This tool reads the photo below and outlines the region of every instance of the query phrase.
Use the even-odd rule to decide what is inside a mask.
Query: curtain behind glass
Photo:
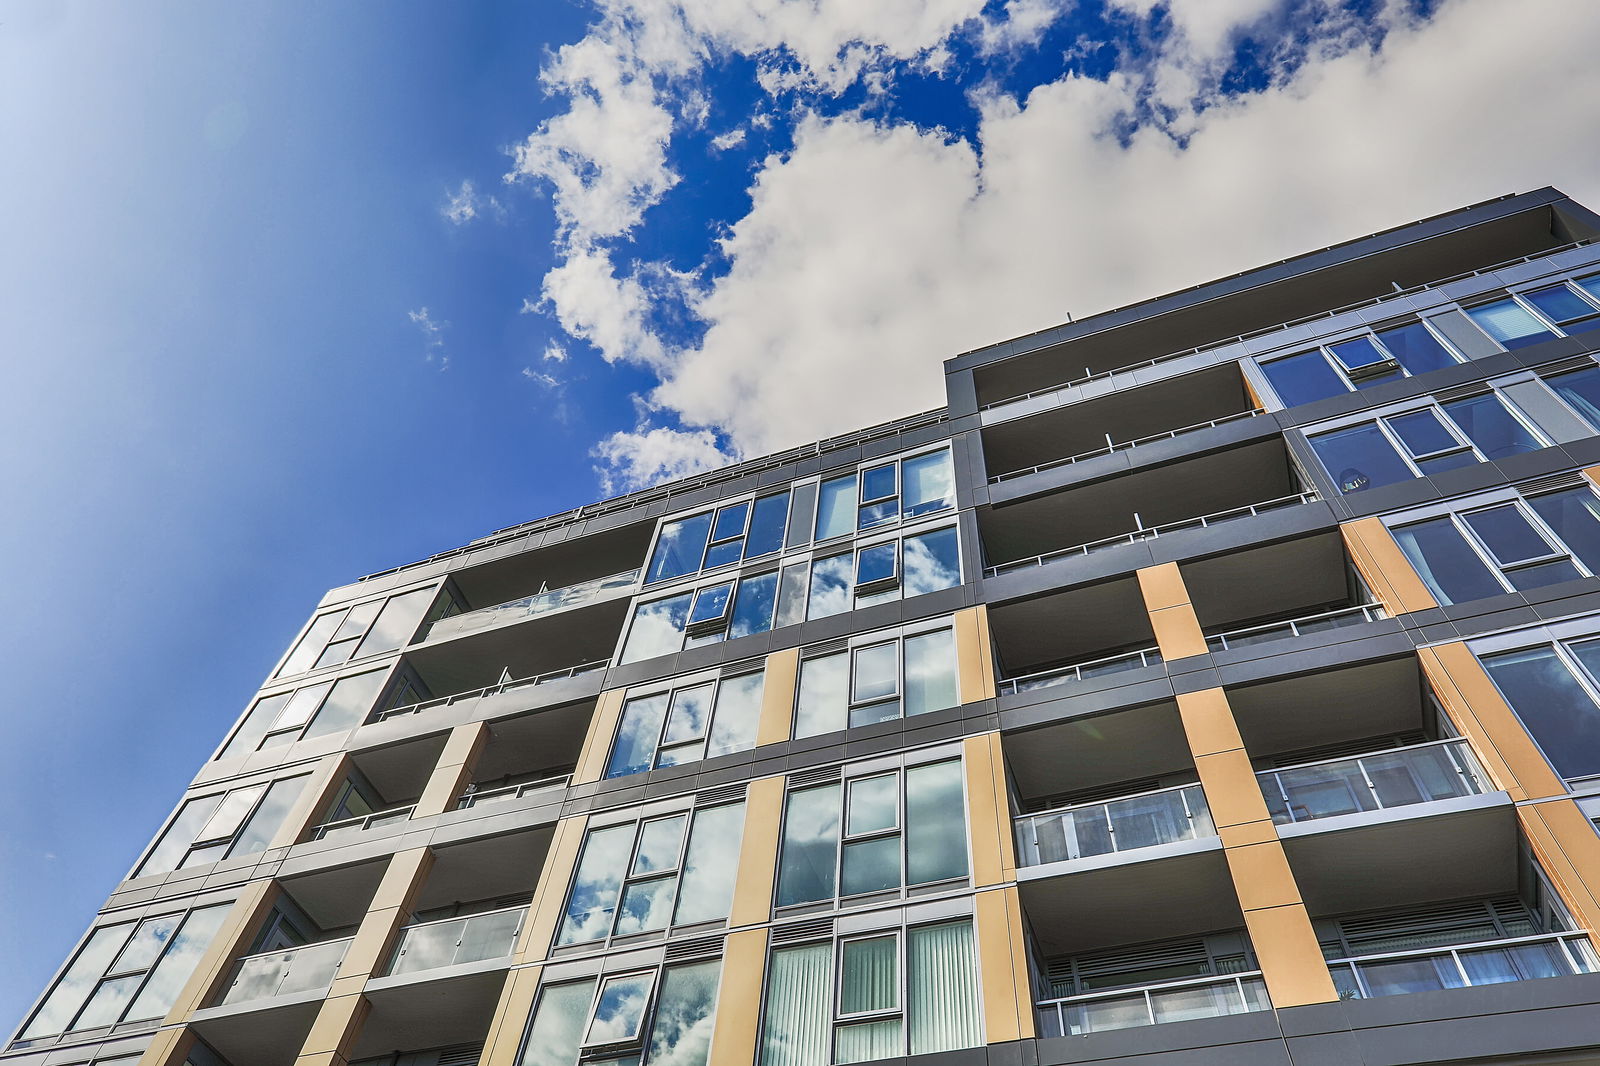
[[[908,930],[908,966],[907,1019],[910,1035],[910,1052],[916,1054],[978,1046],[981,1042],[976,995],[976,973],[974,965],[971,922],[961,921]]]
[[[830,1062],[831,968],[831,944],[824,943],[774,951],[771,955],[761,1057],[763,1066],[816,1066]]]

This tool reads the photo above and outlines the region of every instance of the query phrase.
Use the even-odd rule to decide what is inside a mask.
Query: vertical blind
[[[829,1045],[831,1005],[831,945],[825,943],[775,951],[772,955],[762,1052],[762,1066],[815,1066],[831,1061]]]
[[[910,1053],[917,1054],[970,1047],[981,1044],[976,995],[976,980],[971,922],[961,921],[910,929],[908,933],[908,1019],[910,1031]]]

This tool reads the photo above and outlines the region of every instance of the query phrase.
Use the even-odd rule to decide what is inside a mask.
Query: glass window
[[[955,706],[958,702],[955,671],[956,653],[953,630],[943,629],[904,638],[904,673],[905,713],[907,717]]]
[[[802,658],[794,736],[804,737],[955,706],[958,701],[953,630],[947,628],[859,646],[852,651]]]
[[[1444,403],[1443,410],[1472,442],[1486,459],[1493,460],[1540,449],[1545,445],[1532,431],[1510,412],[1497,394],[1490,394]]]
[[[819,493],[815,537],[817,541],[850,534],[856,530],[856,476],[852,474],[822,482]]]
[[[1512,350],[1548,339],[1555,335],[1533,315],[1512,298],[1497,301],[1467,309],[1467,313],[1487,334],[1507,348]]]
[[[679,905],[680,920],[703,921],[726,917],[732,882],[729,873],[737,863],[744,809],[743,802],[591,830],[588,834],[568,900],[557,944],[572,944],[663,929],[670,925],[681,881],[686,892],[693,885],[698,896]],[[728,891],[722,892],[711,879],[724,878]]]
[[[656,545],[646,573],[646,583],[652,583],[684,576],[697,572],[705,553],[711,526],[712,512],[701,514],[663,524],[658,535]]]
[[[696,594],[688,620],[688,628],[692,630],[706,625],[727,621],[734,585],[731,581],[700,589]]]
[[[134,876],[138,877],[167,872],[176,869],[202,828],[220,804],[225,794],[220,794],[189,800],[181,807],[177,816],[162,835],[158,843],[135,872]]]
[[[955,488],[951,453],[947,448],[938,451],[902,460],[902,500],[903,516],[909,519],[955,506]]]
[[[961,572],[958,536],[954,525],[915,536],[907,536],[904,541],[903,578],[903,595],[908,598],[956,586],[961,583]]]
[[[922,884],[967,876],[968,868],[964,814],[965,808],[962,763],[957,759],[910,767],[905,772],[907,834],[906,847],[908,884]]]
[[[1400,547],[1420,576],[1441,603],[1452,604],[1500,594],[1506,590],[1475,551],[1471,548],[1450,518],[1446,516],[1398,528],[1394,532]]]
[[[1404,374],[1392,357],[1379,345],[1373,337],[1364,335],[1350,340],[1330,345],[1328,349],[1352,383],[1358,388],[1365,388],[1402,378]]]
[[[437,594],[437,589],[430,588],[412,591],[324,613],[316,617],[275,676],[289,676],[311,669],[338,665],[359,655],[363,657],[394,650],[411,638]]]
[[[309,779],[309,774],[273,781],[262,801],[237,835],[227,854],[229,858],[265,851],[293,808]]]
[[[1341,493],[1348,494],[1409,479],[1416,475],[1401,457],[1387,437],[1375,423],[1367,423],[1346,429],[1310,436],[1308,440],[1319,459],[1332,477]]]
[[[704,568],[709,569],[737,562],[744,556],[744,536],[750,508],[749,501],[722,507],[717,511],[704,561]]]
[[[681,651],[692,593],[683,593],[659,600],[640,604],[636,609],[621,658],[622,663],[629,663]]]
[[[1351,391],[1345,381],[1329,364],[1319,349],[1260,364],[1262,370],[1285,407],[1293,407]]]
[[[542,989],[528,1031],[519,1066],[576,1066],[579,1042],[587,1026],[589,1009],[593,1000],[595,978],[548,986]]]
[[[829,1011],[821,1005],[828,1003],[832,964],[832,944],[823,943],[775,950],[771,954],[763,1026],[761,1066],[822,1066],[833,1061]]]
[[[661,1066],[705,1066],[709,1056],[711,1031],[721,963],[712,961],[668,968],[664,971],[658,1003],[651,1021],[652,1033],[646,1061]]]
[[[1553,548],[1512,503],[1464,514],[1463,519],[1500,565],[1504,566],[1552,555]]]
[[[863,469],[860,474],[860,501],[858,529],[867,529],[896,519],[899,515],[897,465],[891,462],[883,465]]]
[[[583,1048],[583,1060],[618,1066],[706,1066],[721,962],[711,961],[668,967],[658,971],[654,969],[543,986],[528,1029],[518,1066],[577,1066]]]
[[[766,632],[772,628],[777,596],[778,571],[745,578],[740,581],[729,630],[730,639]]]
[[[755,502],[745,543],[745,558],[750,559],[782,550],[789,505],[789,493],[783,493],[762,498]]]
[[[676,690],[635,697],[625,702],[605,776],[622,776],[662,766],[678,765],[754,747],[763,689],[763,673],[755,672],[686,686]]]
[[[583,1042],[586,1045],[615,1043],[636,1038],[644,1022],[645,1012],[655,981],[655,971],[605,978]]]
[[[394,650],[409,642],[421,624],[424,614],[435,598],[436,590],[430,588],[405,593],[387,600],[366,634],[357,654],[362,657]]]
[[[1544,379],[1546,383],[1594,429],[1600,430],[1600,367],[1594,367]]]
[[[624,707],[607,771],[608,778],[644,771],[653,768],[663,722],[671,697],[671,693],[661,693],[628,700]]]
[[[825,785],[790,792],[787,799],[780,853],[777,904],[783,906],[832,898],[835,894],[837,853],[839,834],[839,785]]]
[[[1579,488],[1533,497],[1528,502],[1537,514],[1564,544],[1591,573],[1600,572],[1600,500],[1588,488]]]
[[[755,747],[764,687],[764,675],[759,672],[721,679],[718,686],[713,723],[707,749],[707,758]]]
[[[1517,715],[1539,743],[1547,758],[1564,778],[1578,778],[1600,773],[1600,707],[1553,645],[1482,657],[1483,665]],[[1600,658],[1593,654],[1600,646],[1592,642],[1582,646],[1587,657]]]
[[[855,579],[857,588],[881,588],[886,585],[891,586],[899,580],[896,567],[898,544],[892,541],[859,550],[857,554]]]
[[[1600,321],[1594,318],[1600,310],[1585,297],[1580,289],[1561,283],[1521,294],[1523,298],[1547,318],[1562,326],[1565,333],[1571,334],[1583,332],[1600,326]]]
[[[378,698],[386,672],[378,670],[339,679],[299,739],[309,739],[350,729],[362,723],[369,715]]]
[[[333,631],[339,627],[347,612],[335,611],[316,617],[280,670],[278,676],[288,676],[309,670],[321,654]]]
[[[843,613],[852,609],[851,584],[851,570],[854,559],[851,553],[814,560],[811,570],[810,592],[807,614],[809,620]]]
[[[850,660],[848,652],[802,659],[796,711],[795,737],[805,737],[844,729],[848,726]]]
[[[1376,335],[1383,345],[1409,374],[1417,375],[1459,363],[1452,352],[1420,321],[1394,328],[1380,331]]]

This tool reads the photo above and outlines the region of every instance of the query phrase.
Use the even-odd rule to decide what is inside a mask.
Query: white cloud
[[[746,130],[742,127],[738,127],[711,139],[710,144],[713,150],[721,152],[743,144],[747,136]]]
[[[720,447],[714,433],[708,430],[686,431],[642,424],[634,431],[617,432],[598,443],[591,454],[602,463],[595,470],[604,491],[609,494],[630,491],[727,465],[740,457],[736,451],[726,452]]]
[[[521,375],[526,379],[530,380],[548,389],[559,389],[563,384],[560,379],[553,375],[543,372],[535,371],[530,367],[525,366],[521,371]]]
[[[999,19],[987,18],[982,20],[977,40],[980,55],[989,56],[1035,45],[1050,25],[1067,15],[1073,5],[1052,0],[1007,0],[1004,9],[1004,17]]]
[[[437,362],[440,372],[448,368],[450,360],[444,348],[443,331],[449,326],[449,322],[440,322],[433,319],[426,306],[408,312],[408,318],[412,323],[417,325],[425,340],[425,358],[430,362]]]
[[[568,353],[565,347],[557,342],[552,341],[547,343],[542,355],[542,359],[548,362],[565,363],[568,358]]]
[[[1258,0],[1118,0],[1153,49],[1102,81],[1069,74],[1021,97],[979,96],[980,128],[974,141],[859,116],[801,118],[792,151],[768,157],[756,170],[749,212],[730,226],[717,250],[727,267],[704,285],[646,263],[615,263],[609,244],[648,223],[645,213],[678,180],[665,163],[673,122],[666,100],[706,55],[732,52],[756,57],[769,90],[829,92],[900,60],[936,64],[938,48],[961,27],[985,48],[1037,34],[1050,11],[1028,0],[1011,0],[1006,28],[971,22],[977,3],[611,0],[606,23],[545,77],[552,90],[572,93],[572,108],[530,138],[517,173],[549,180],[569,250],[544,281],[541,306],[606,357],[648,366],[662,382],[647,398],[653,422],[606,439],[595,450],[607,488],[635,487],[942,403],[941,361],[961,351],[1500,194],[1554,183],[1583,199],[1599,194],[1600,149],[1587,134],[1600,118],[1600,68],[1591,61],[1600,9],[1584,0],[1447,0],[1430,20],[1415,22],[1398,0],[1364,26],[1317,0],[1294,5]],[[1215,86],[1243,31],[1278,40],[1265,90],[1226,98]],[[664,311],[687,309],[706,329],[687,349],[664,340],[656,325]]]
[[[460,226],[486,212],[496,217],[503,217],[503,207],[495,197],[478,193],[473,182],[468,179],[463,181],[456,191],[448,194],[446,203],[441,209],[441,213],[445,219]]]

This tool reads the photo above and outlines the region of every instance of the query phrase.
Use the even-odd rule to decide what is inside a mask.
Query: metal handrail
[[[399,930],[394,951],[387,970],[390,975],[435,969],[463,962],[476,962],[508,956],[513,951],[517,938],[526,919],[529,904],[520,904],[492,910],[409,924]],[[460,959],[460,951],[474,922],[480,923],[480,930],[484,919],[516,914],[516,921],[508,925],[501,931],[504,936],[504,950],[496,953]],[[448,960],[435,961],[427,959],[425,951],[422,965],[406,966],[404,961],[408,951],[416,945],[416,937],[419,931],[451,925],[458,924],[460,929],[453,942]]]
[[[610,659],[602,659],[521,679],[516,679],[446,697],[404,705],[380,712],[375,716],[374,721],[383,721],[393,717],[410,714],[467,700],[479,698],[517,689],[578,676],[608,667]]]
[[[1132,449],[1147,444],[1175,438],[1188,433],[1248,419],[1266,413],[1262,407],[1249,410],[1119,443],[1113,443],[1108,433],[1106,446],[1067,457],[1051,460],[1035,466],[1011,471],[988,478],[988,484],[995,484],[1124,450]]]
[[[1176,359],[1209,352],[1296,326],[1331,318],[1360,308],[1378,306],[1388,301],[1406,297],[1511,266],[1544,258],[1594,243],[1594,239],[1582,239],[1564,245],[1469,271],[1442,279],[1430,281],[1262,328],[1138,362],[1099,372],[980,405],[982,412],[1013,403],[1061,391],[1129,371],[1148,368]],[[1042,347],[1061,342],[1046,342]]]
[[[458,809],[469,809],[482,800],[509,795],[513,798],[518,798],[531,792],[568,786],[572,775],[568,773],[519,784],[515,784],[493,789],[468,791],[463,793],[458,802]]]
[[[1307,491],[1292,495],[1196,517],[1139,529],[1114,536],[988,567],[984,571],[985,576],[992,577],[1017,570],[1043,565],[1056,559],[1078,554],[1088,554],[1101,548],[1155,538],[1162,534],[1190,528],[1202,528],[1221,520],[1255,515],[1268,511],[1318,500],[1316,491]]]
[[[1075,1003],[1131,995],[1141,992],[1158,991],[1190,986],[1231,983],[1262,976],[1261,970],[1250,970],[1236,974],[1203,976],[1141,986],[1135,986],[1037,1001],[1037,1005],[1041,1007]]]
[[[1229,648],[1228,640],[1288,627],[1290,637],[1303,635],[1299,627],[1316,621],[1360,614],[1366,622],[1387,618],[1386,609],[1380,603],[1367,603],[1323,612],[1287,620],[1227,631],[1206,637],[1207,644],[1218,644],[1224,651]]]
[[[358,827],[363,831],[377,822],[408,817],[415,808],[415,804],[373,812],[368,814],[326,823],[315,827],[313,831],[313,840],[321,840],[329,833],[345,828]]]
[[[1156,1024],[1158,1019],[1153,996],[1186,988],[1233,985],[1238,995],[1238,1006],[1245,1012],[1266,1009],[1267,1002],[1264,979],[1259,969],[1236,974],[1201,977],[1037,1001],[1036,1008],[1042,1013],[1054,1013],[1056,1021],[1056,1035],[1072,1035],[1077,1027],[1069,1025],[1066,1015],[1075,1007],[1107,1000],[1124,999],[1139,996],[1143,998],[1146,1016],[1144,1022],[1132,1021],[1111,1025],[1104,1028],[1126,1028],[1144,1024]],[[1227,1010],[1213,1016],[1237,1013],[1241,1011]],[[1248,991],[1245,982],[1251,983]]]
[[[1216,834],[1202,788],[1198,783],[1189,783],[1091,802],[1067,805],[1059,808],[1016,816],[1013,820],[1020,852],[1024,857],[1023,865],[1036,865],[1047,861],[1040,857],[1038,826],[1042,822],[1061,819],[1078,811],[1105,810],[1105,831],[1109,849],[1076,855],[1070,854],[1074,845],[1066,844],[1069,859],[1104,854],[1114,854],[1156,845],[1139,843],[1123,848],[1118,839],[1112,808],[1172,793],[1177,794],[1187,826],[1187,832],[1156,843],[1170,843]],[[1081,850],[1082,842],[1078,840],[1077,847]],[[1025,861],[1032,855],[1033,862]]]
[[[1075,680],[1083,680],[1085,670],[1118,662],[1137,660],[1140,666],[1158,665],[1163,661],[1158,647],[1152,647],[1133,651],[1004,679],[999,682],[999,691],[1013,693],[1029,690],[1036,687],[1044,687],[1044,683],[1050,679],[1071,677]],[[1127,669],[1136,668],[1131,665]]]
[[[354,935],[348,937],[308,943],[285,948],[263,951],[235,957],[236,964],[260,958],[288,955],[307,950],[341,942],[347,943],[354,940]]]
[[[1474,986],[1471,976],[1461,960],[1461,954],[1529,944],[1554,943],[1561,947],[1562,955],[1571,966],[1571,973],[1592,973],[1596,968],[1594,949],[1587,935],[1580,932],[1563,932],[1474,942],[1466,944],[1330,959],[1326,963],[1330,971],[1337,967],[1347,966],[1356,983],[1353,993],[1362,998],[1369,998],[1373,996],[1362,970],[1362,965],[1399,959],[1450,958],[1465,988]]]
[[[401,927],[397,934],[402,938],[408,932],[412,930],[454,922],[464,922],[490,915],[518,911],[526,911],[529,905],[525,903],[507,906],[465,915],[458,915],[418,922],[413,922]]]
[[[610,498],[553,515],[494,531],[466,545],[435,554],[423,559],[363,576],[357,581],[367,581],[488,549],[577,521],[613,513],[630,507],[673,498],[694,490],[818,455],[834,449],[881,439],[950,420],[948,407],[941,407],[820,440],[766,456],[741,462],[670,482],[664,485]]]
[[[1264,796],[1271,798],[1272,793],[1268,791],[1269,777],[1275,787],[1276,797],[1282,801],[1282,813],[1288,822],[1313,821],[1319,816],[1310,814],[1302,818],[1295,817],[1295,806],[1282,780],[1282,775],[1313,768],[1349,763],[1359,772],[1367,793],[1377,810],[1411,805],[1428,799],[1398,803],[1385,803],[1381,791],[1368,770],[1367,760],[1417,752],[1427,749],[1442,748],[1446,750],[1452,767],[1462,785],[1461,795],[1479,795],[1490,791],[1485,773],[1475,757],[1465,738],[1458,737],[1400,747],[1383,749],[1358,756],[1337,757],[1257,772]],[[1283,820],[1273,811],[1273,820],[1282,824]]]
[[[548,590],[502,603],[440,618],[430,625],[426,639],[433,639],[436,634],[454,637],[483,628],[506,616],[533,617],[596,602],[606,593],[631,590],[638,585],[641,568],[634,569],[578,582],[556,589]]]

